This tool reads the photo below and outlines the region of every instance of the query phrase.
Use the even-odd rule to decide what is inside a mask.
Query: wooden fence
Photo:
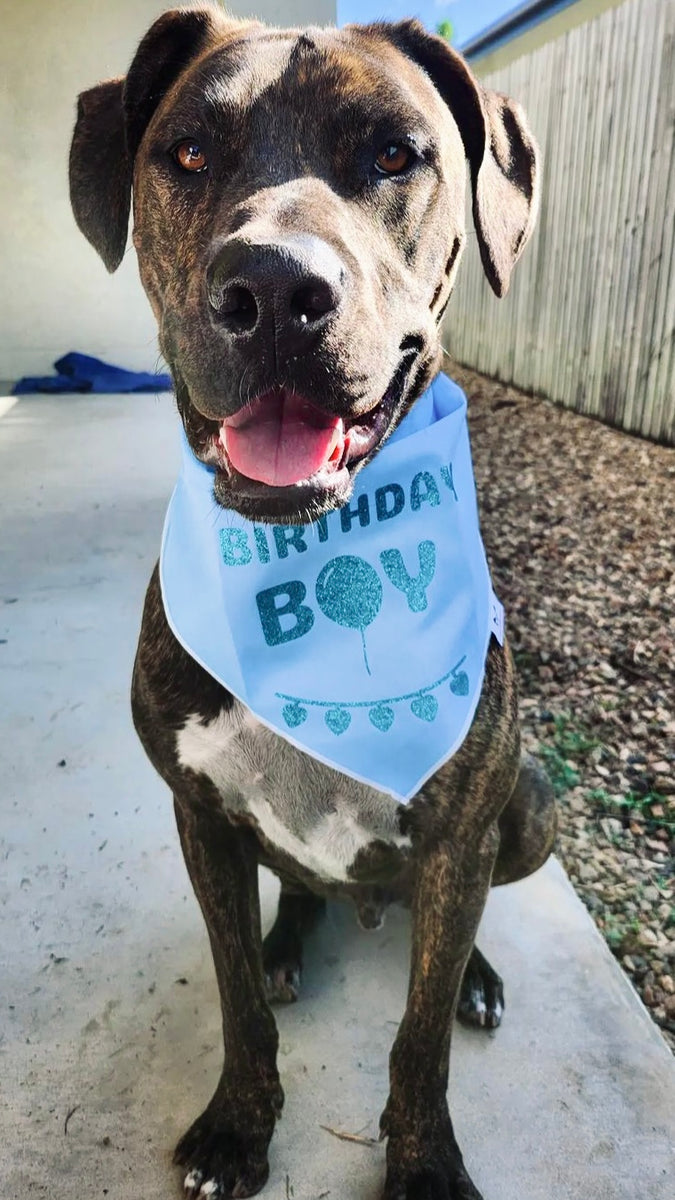
[[[461,363],[579,411],[656,440],[675,444],[675,0],[628,0],[483,79],[484,84],[520,100],[542,149],[544,166],[542,203],[537,230],[516,268],[509,295],[500,302],[493,296],[481,269],[475,238],[471,237],[444,327],[447,349]]]

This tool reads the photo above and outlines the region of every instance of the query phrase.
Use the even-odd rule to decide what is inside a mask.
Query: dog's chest
[[[399,822],[403,806],[390,796],[345,776],[300,751],[260,723],[241,703],[237,702],[208,722],[196,714],[190,715],[177,735],[177,755],[181,766],[206,775],[221,795],[224,810],[251,817],[265,841],[323,880],[330,882],[347,882],[357,856],[375,843],[389,845],[404,857],[410,849],[410,838],[401,834]]]

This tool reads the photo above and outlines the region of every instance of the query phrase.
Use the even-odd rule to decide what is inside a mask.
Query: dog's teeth
[[[192,1170],[185,1176],[184,1183],[184,1189],[187,1193],[198,1188],[203,1177],[202,1173],[196,1170]]]

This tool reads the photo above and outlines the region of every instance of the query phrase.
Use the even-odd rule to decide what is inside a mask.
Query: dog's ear
[[[119,266],[125,250],[130,209],[134,158],[151,117],[165,94],[180,73],[197,55],[222,38],[226,31],[239,24],[214,8],[166,11],[152,26],[140,44],[126,78],[107,81],[82,93],[78,99],[77,118],[70,153],[70,198],[76,221],[80,229],[100,255],[110,273]]]
[[[131,164],[127,153],[122,106],[123,79],[114,79],[96,86],[81,94],[78,99],[76,124],[70,151],[69,174],[71,204],[78,227],[98,252],[110,273],[119,266],[125,251],[131,196]]]
[[[496,295],[502,298],[507,292],[512,271],[534,227],[538,204],[538,150],[521,107],[505,96],[481,87],[465,62],[444,39],[428,33],[419,21],[409,20],[374,28],[387,33],[398,49],[414,60],[428,75],[452,113],[461,134],[470,168],[473,199],[473,216],[484,270]]]

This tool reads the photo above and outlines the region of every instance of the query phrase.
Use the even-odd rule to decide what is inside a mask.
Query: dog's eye
[[[400,143],[390,143],[383,148],[376,157],[375,166],[379,173],[387,175],[395,175],[402,174],[411,165],[414,155],[410,147]]]
[[[193,173],[197,173],[205,170],[207,166],[207,161],[206,156],[197,142],[190,140],[185,140],[177,145],[172,152],[174,158],[177,163],[182,169]]]

